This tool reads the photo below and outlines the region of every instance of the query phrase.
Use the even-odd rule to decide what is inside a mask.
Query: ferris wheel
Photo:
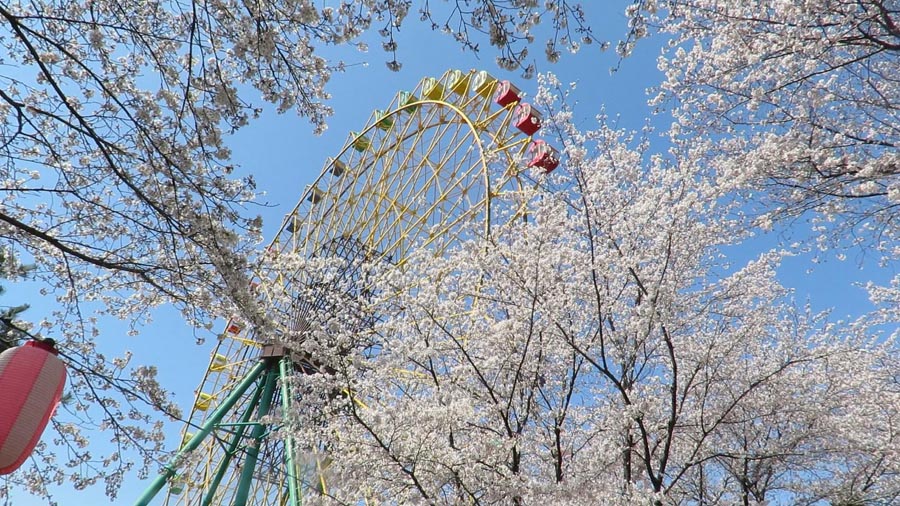
[[[326,162],[318,178],[305,189],[298,204],[285,217],[278,233],[267,249],[266,255],[292,254],[307,258],[331,256],[347,259],[382,260],[400,268],[414,248],[427,248],[438,256],[450,246],[478,234],[487,234],[499,216],[491,202],[534,184],[524,167],[537,167],[548,173],[559,164],[559,153],[547,143],[533,137],[541,127],[541,116],[532,106],[520,100],[520,91],[510,81],[499,81],[485,72],[451,70],[438,78],[426,77],[412,90],[399,92],[384,109],[374,111],[364,128],[350,134],[342,150]],[[178,453],[135,504],[148,505],[165,489],[161,504],[193,506],[300,505],[308,495],[327,493],[328,455],[298,446],[289,439],[271,437],[274,428],[263,421],[276,412],[288,412],[299,394],[291,391],[289,375],[316,372],[316,359],[296,355],[238,319],[232,317],[221,334],[195,398]],[[286,272],[257,272],[252,286],[261,300],[288,317],[285,324],[296,330],[305,324],[304,313],[317,303],[285,306],[283,300],[294,300],[308,282],[301,271]]]

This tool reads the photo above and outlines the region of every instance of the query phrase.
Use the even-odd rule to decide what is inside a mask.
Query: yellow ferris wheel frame
[[[328,160],[316,180],[306,188],[296,206],[287,214],[264,255],[293,255],[305,258],[347,250],[365,250],[368,259],[384,260],[401,268],[411,250],[426,247],[437,256],[454,244],[472,237],[472,223],[483,223],[479,233],[488,235],[493,224],[492,201],[534,184],[523,169],[527,152],[542,141],[531,142],[541,118],[529,105],[520,103],[519,90],[508,81],[499,81],[485,72],[450,70],[438,78],[426,77],[411,91],[398,93],[385,109],[373,111],[364,129],[351,133],[338,155]],[[175,457],[135,504],[146,505],[168,484],[164,505],[286,505],[297,506],[307,492],[322,493],[327,487],[321,471],[328,463],[310,451],[306,456],[290,442],[269,437],[271,428],[259,419],[289,408],[294,395],[284,379],[297,371],[296,357],[268,336],[261,336],[238,318],[231,318],[219,338],[196,396]],[[290,313],[294,309],[284,306],[305,282],[304,272],[259,269],[254,277],[254,288],[260,300],[274,312]]]

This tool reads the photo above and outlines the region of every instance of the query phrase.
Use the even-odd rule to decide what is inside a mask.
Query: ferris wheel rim
[[[401,105],[385,113],[384,117],[396,116],[404,113],[409,110],[413,110],[423,104],[429,104],[449,109],[466,124],[472,137],[476,142],[479,152],[479,157],[484,187],[490,190],[490,177],[483,140],[479,134],[479,130],[466,113],[454,104],[443,100],[431,99],[419,99],[413,103]],[[354,143],[365,137],[366,133],[378,128],[377,122],[370,122],[367,126],[347,141],[336,155],[332,157],[330,162],[325,164],[316,179],[305,188],[296,204],[286,216],[277,230],[274,238],[266,245],[270,247],[276,244],[279,236],[289,225],[289,217],[296,213],[312,193],[315,186],[325,178],[329,168],[333,167],[333,164],[353,148]],[[485,234],[490,232],[490,206],[493,195],[488,191],[485,198],[486,212],[486,223]]]

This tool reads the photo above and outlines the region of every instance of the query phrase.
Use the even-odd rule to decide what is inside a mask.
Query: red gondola
[[[499,105],[504,107],[508,105],[520,101],[520,90],[508,80],[503,80],[497,85],[494,97],[494,101]]]
[[[542,118],[539,112],[527,103],[519,103],[516,107],[513,120],[516,127],[525,134],[530,136],[537,132],[540,128]]]
[[[545,170],[546,173],[552,172],[560,163],[560,158],[558,150],[542,140],[538,139],[533,141],[529,147],[528,152],[531,157],[527,167],[539,167]]]

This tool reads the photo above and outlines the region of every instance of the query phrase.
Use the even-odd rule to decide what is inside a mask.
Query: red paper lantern
[[[30,341],[23,346],[12,348],[0,353],[0,475],[11,473],[20,467],[32,452],[61,398],[66,376],[64,363],[56,356],[57,352],[50,343]]]

